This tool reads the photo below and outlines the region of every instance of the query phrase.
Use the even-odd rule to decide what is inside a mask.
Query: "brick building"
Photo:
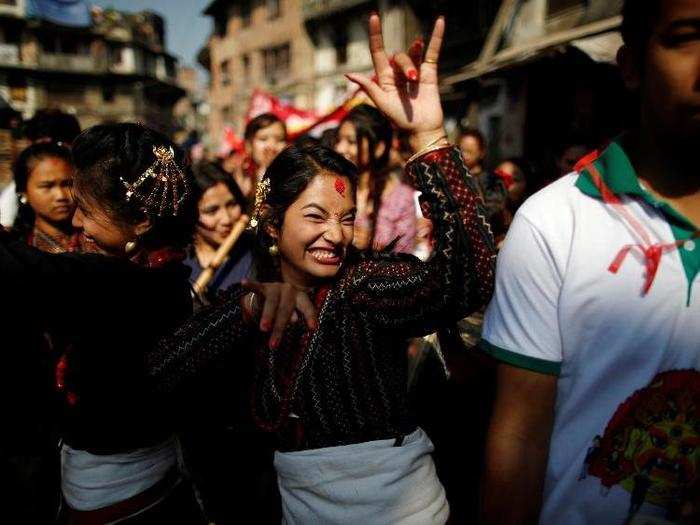
[[[255,87],[260,87],[299,107],[311,107],[313,103],[313,49],[301,17],[301,0],[213,0],[203,12],[214,18],[214,30],[205,49],[200,54],[199,60],[210,72],[210,86],[209,91],[210,113],[209,124],[210,136],[214,145],[218,143],[225,125],[232,125],[237,131],[241,131],[250,96]]]
[[[40,108],[54,108],[75,114],[83,127],[106,121],[138,121],[168,133],[173,132],[172,107],[185,93],[176,83],[177,61],[164,48],[164,22],[160,16],[151,12],[130,13],[94,8],[87,13],[87,21],[79,25],[62,25],[41,12],[29,11],[30,5],[26,0],[1,0],[0,5],[0,97],[25,118],[31,117]]]

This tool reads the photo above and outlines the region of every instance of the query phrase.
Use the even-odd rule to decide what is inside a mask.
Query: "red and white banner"
[[[300,136],[306,134],[317,136],[325,129],[339,125],[340,122],[352,108],[366,100],[363,94],[358,90],[349,95],[339,106],[323,115],[311,110],[302,110],[282,101],[278,98],[257,88],[252,95],[246,117],[246,123],[262,113],[273,113],[285,122],[290,140],[294,140]]]

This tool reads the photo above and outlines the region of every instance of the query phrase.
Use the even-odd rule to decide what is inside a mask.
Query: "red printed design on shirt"
[[[595,437],[586,457],[586,463],[581,478],[588,474],[599,478],[604,491],[618,484],[630,493],[630,515],[634,514],[644,502],[664,507],[669,511],[678,510],[682,503],[690,500],[697,489],[698,473],[700,466],[700,373],[694,370],[676,370],[659,373],[648,386],[637,391],[620,405],[606,427],[604,435]]]

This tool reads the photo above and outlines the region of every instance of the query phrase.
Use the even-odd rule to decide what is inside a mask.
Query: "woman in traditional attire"
[[[182,155],[166,137],[137,124],[115,124],[94,127],[82,133],[73,144],[74,194],[77,206],[73,222],[98,253],[47,255],[10,233],[0,230],[0,284],[5,302],[21,305],[32,299],[23,314],[31,316],[37,328],[66,343],[66,352],[55,369],[56,385],[62,397],[62,490],[70,523],[96,524],[136,520],[140,523],[199,523],[199,510],[180,472],[172,419],[155,405],[146,388],[143,357],[148,348],[192,314],[192,302],[187,268],[181,263],[197,217],[191,191],[191,176],[184,165]],[[13,332],[3,355],[21,354],[27,334]],[[11,325],[22,316],[13,309],[4,316]],[[14,395],[10,386],[3,398]],[[22,370],[31,374],[27,365]]]
[[[244,134],[244,140],[245,156],[242,161],[240,168],[233,171],[236,182],[246,198],[251,198],[254,194],[257,184],[262,178],[265,171],[275,157],[287,144],[287,131],[285,123],[278,117],[271,113],[264,113],[252,119],[246,126]]]
[[[323,146],[290,146],[273,161],[258,189],[253,223],[269,257],[257,259],[260,278],[282,283],[254,283],[232,288],[222,303],[200,311],[149,357],[152,379],[163,397],[187,398],[203,385],[222,384],[242,391],[254,365],[252,412],[259,428],[274,433],[279,441],[275,459],[285,523],[445,523],[450,512],[431,457],[432,445],[426,434],[416,425],[408,409],[406,339],[427,334],[470,313],[488,300],[493,286],[494,247],[480,201],[457,148],[447,143],[437,84],[437,61],[444,28],[443,18],[437,22],[425,56],[398,54],[392,67],[383,49],[379,16],[370,17],[370,41],[378,81],[350,74],[399,128],[409,130],[416,153],[407,164],[406,176],[421,192],[434,227],[435,249],[427,263],[407,254],[360,253],[352,249],[357,171],[350,161]],[[285,329],[278,319],[272,329],[270,297],[288,297],[300,289],[311,295],[319,309],[318,320],[307,317]],[[258,324],[263,331],[272,330],[272,337],[260,336],[256,314],[260,295],[267,298]],[[225,411],[235,397],[232,393],[215,401],[219,412]],[[212,404],[204,402],[196,410]]]
[[[413,188],[402,181],[401,173],[393,170],[389,163],[393,140],[393,131],[391,123],[378,109],[367,104],[362,104],[352,109],[338,127],[338,139],[335,149],[356,165],[360,173],[357,194],[357,213],[354,244],[357,248],[381,250],[391,245],[394,252],[401,253],[413,253],[416,242],[417,226],[416,207]]]
[[[13,171],[18,203],[18,211],[13,227],[29,244],[49,253],[72,252],[85,250],[80,234],[72,225],[72,219],[75,207],[72,191],[74,170],[70,150],[63,145],[53,142],[43,142],[31,145],[21,152],[14,165]]]
[[[188,256],[184,263],[192,269],[190,280],[193,284],[204,269],[209,266],[221,244],[226,240],[236,223],[245,211],[247,206],[246,200],[233,178],[215,163],[206,162],[194,166],[194,191],[197,197],[198,220],[192,245],[188,251]],[[250,235],[244,234],[236,243],[221,266],[217,269],[208,286],[208,291],[212,294],[225,289],[249,277],[253,262]]]

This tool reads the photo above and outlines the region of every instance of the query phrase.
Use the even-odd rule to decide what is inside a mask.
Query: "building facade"
[[[349,0],[302,0],[302,12],[306,28],[314,45],[313,61],[314,69],[314,109],[321,112],[331,109],[353,86],[349,86],[345,76],[348,72],[367,73],[373,72],[367,29],[367,21],[372,11],[381,13],[385,46],[389,54],[407,49],[416,36],[422,33],[420,24],[411,5],[407,2],[390,0],[367,1]]]
[[[38,12],[29,12],[26,0],[1,0],[0,5],[0,97],[25,118],[29,118],[40,108],[60,109],[76,115],[83,127],[107,121],[138,121],[169,134],[173,129],[172,107],[186,92],[176,84],[177,60],[164,49],[164,22],[160,16],[151,12],[130,13],[92,8],[88,13],[87,23],[77,25],[63,25]]]
[[[250,97],[255,88],[262,88],[288,102],[300,107],[310,107],[313,102],[313,70],[311,41],[303,26],[301,15],[301,0],[214,0],[203,12],[214,18],[214,30],[205,49],[200,54],[200,61],[210,72],[209,99],[210,103],[209,122],[210,136],[214,146],[221,137],[225,126],[231,126],[237,133],[242,131]]]
[[[499,9],[478,58],[442,78],[443,98],[455,97],[461,101],[455,112],[457,118],[479,128],[486,134],[489,145],[489,160],[491,165],[507,157],[525,157],[538,168],[536,187],[552,179],[555,155],[568,141],[577,140],[596,147],[617,135],[629,120],[632,108],[615,62],[617,52],[622,43],[620,32],[622,0],[501,0]]]
[[[491,0],[435,0],[428,2],[421,0],[213,0],[203,13],[214,18],[214,31],[199,56],[199,61],[210,73],[210,129],[213,147],[221,137],[224,126],[231,126],[238,134],[242,131],[251,93],[255,87],[260,87],[303,109],[312,109],[322,114],[335,106],[354,88],[345,77],[348,72],[372,73],[372,63],[368,48],[367,20],[371,12],[376,11],[382,15],[385,45],[389,53],[406,49],[417,35],[429,36],[435,18],[441,14],[448,16],[448,30],[444,41],[440,67],[442,73],[456,71],[475,58],[498,9],[498,2]]]

